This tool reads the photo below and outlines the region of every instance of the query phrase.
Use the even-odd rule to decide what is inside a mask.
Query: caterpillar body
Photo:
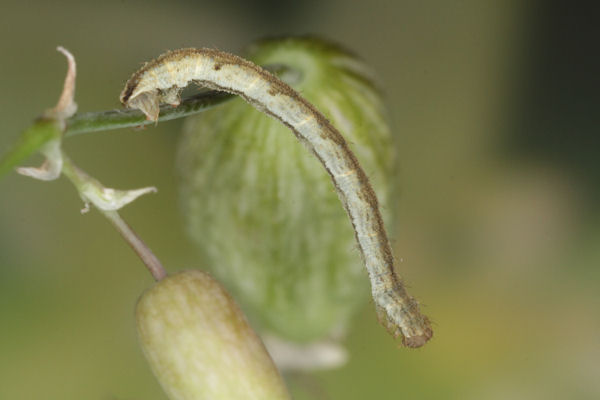
[[[372,294],[380,320],[395,337],[401,336],[403,344],[408,347],[421,347],[434,335],[428,318],[420,313],[418,302],[407,293],[401,280],[395,272],[392,252],[379,210],[377,198],[365,173],[343,137],[325,117],[288,85],[264,69],[238,56],[212,49],[183,49],[167,52],[144,66],[130,78],[120,96],[121,102],[127,107],[141,110],[149,120],[157,121],[160,103],[179,105],[179,92],[191,82],[200,86],[239,95],[256,108],[277,119],[290,128],[295,135],[318,159],[330,175],[339,197],[351,221],[362,257],[370,278]]]

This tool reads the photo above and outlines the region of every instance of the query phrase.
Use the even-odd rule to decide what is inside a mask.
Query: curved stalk
[[[122,219],[116,210],[140,195],[154,190],[152,188],[130,191],[117,191],[105,188],[96,180],[79,168],[63,153],[62,156],[62,172],[74,185],[82,198],[86,203],[86,207],[82,212],[88,211],[88,202],[93,203],[98,209],[111,223],[140,258],[156,281],[160,281],[167,276],[166,271],[159,260],[152,251],[127,223]],[[99,202],[103,202],[115,206],[110,209]]]

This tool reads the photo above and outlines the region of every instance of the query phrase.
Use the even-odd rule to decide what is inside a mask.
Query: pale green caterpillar
[[[319,111],[289,86],[264,69],[240,57],[212,49],[182,49],[169,52],[148,63],[131,77],[121,95],[121,101],[127,107],[140,109],[149,120],[157,120],[160,103],[179,104],[179,92],[191,82],[204,87],[237,94],[261,111],[277,119],[290,128],[296,136],[319,160],[330,176],[340,199],[351,221],[362,257],[370,278],[372,295],[381,321],[395,337],[401,336],[403,344],[409,347],[421,347],[432,337],[432,330],[428,319],[420,313],[418,302],[408,294],[395,271],[394,260],[378,206],[377,198],[365,173],[340,133]]]

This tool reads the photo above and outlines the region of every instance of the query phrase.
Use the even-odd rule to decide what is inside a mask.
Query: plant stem
[[[78,113],[66,121],[67,129],[64,136],[71,136],[86,133],[108,130],[132,127],[139,127],[149,125],[154,125],[158,122],[146,120],[145,116],[139,110],[126,109],[97,112]],[[178,107],[174,107],[167,105],[162,106],[159,118],[159,122],[180,118],[200,112],[218,105],[234,97],[233,95],[221,92],[213,91],[206,91],[183,100]]]
[[[124,220],[120,216],[117,211],[101,211],[102,213],[108,219],[136,253],[148,269],[156,281],[160,281],[167,276],[166,270],[165,270],[160,261],[146,244]]]
[[[65,137],[81,134],[123,128],[139,127],[179,118],[199,113],[230,100],[235,96],[231,94],[217,91],[206,91],[185,99],[176,107],[165,105],[160,108],[160,114],[157,121],[148,121],[140,111],[129,109],[81,113],[73,115],[65,121],[66,129],[64,133]],[[34,124],[24,132],[16,143],[0,156],[0,178],[12,169],[16,167],[48,141],[61,135],[54,121],[41,119]],[[264,67],[286,80],[298,79],[299,72],[287,66],[278,64]]]
[[[125,109],[127,110],[114,110],[76,114],[66,120],[66,131],[63,136],[68,136],[114,129],[146,126],[157,122],[146,120],[144,115],[138,110]],[[25,131],[14,145],[0,157],[0,177],[23,162],[27,158],[38,150],[46,143],[54,138],[60,137],[61,133],[55,121],[48,119],[40,119]],[[198,113],[218,105],[234,97],[230,94],[214,91],[207,91],[183,100],[178,107],[166,106],[161,107],[159,121],[166,121],[179,118]]]

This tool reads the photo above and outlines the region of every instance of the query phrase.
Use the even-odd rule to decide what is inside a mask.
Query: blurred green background
[[[64,45],[78,61],[77,101],[81,112],[117,108],[121,87],[140,63],[172,48],[209,46],[237,53],[252,40],[268,35],[313,33],[336,41],[360,54],[377,72],[388,99],[401,164],[400,195],[394,202],[398,215],[393,241],[401,272],[434,321],[435,338],[419,351],[398,348],[376,320],[372,304],[364,305],[346,342],[352,355],[348,366],[337,370],[289,376],[295,399],[600,399],[600,219],[598,87],[597,24],[590,9],[551,2],[511,1],[253,1],[20,1],[2,0],[0,16],[0,151],[6,148],[41,110],[56,104],[67,64],[54,47]],[[98,213],[80,215],[81,202],[67,180],[43,183],[13,174],[0,181],[0,399],[112,400],[165,399],[137,347],[133,317],[134,301],[153,281],[133,253]],[[184,233],[183,218],[178,208],[174,156],[182,121],[173,121],[142,131],[122,130],[70,138],[65,149],[79,165],[111,187],[128,188],[156,185],[160,193],[139,200],[122,213],[171,271],[202,266]]]

